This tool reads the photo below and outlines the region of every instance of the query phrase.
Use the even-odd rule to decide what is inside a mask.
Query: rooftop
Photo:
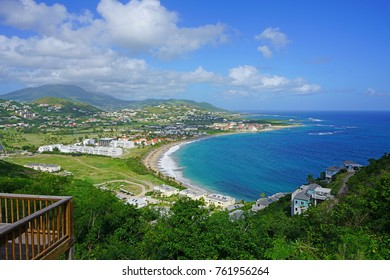
[[[310,200],[310,194],[309,196],[305,190],[304,190],[300,192],[295,195],[294,199],[296,199],[308,201]]]
[[[342,168],[341,167],[335,166],[331,166],[326,169],[328,171],[338,171]]]
[[[208,198],[220,201],[230,201],[234,199],[235,198],[229,197],[231,196],[227,196],[220,194],[210,194],[209,196],[208,194]]]

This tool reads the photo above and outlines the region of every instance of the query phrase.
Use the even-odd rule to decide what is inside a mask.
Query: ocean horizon
[[[212,193],[220,193],[232,196],[239,200],[253,201],[259,198],[261,194],[270,195],[279,192],[291,192],[301,185],[306,183],[306,178],[310,173],[316,178],[330,166],[341,166],[343,161],[352,160],[363,165],[367,165],[369,159],[378,158],[390,151],[390,111],[359,111],[331,112],[327,111],[317,112],[249,111],[250,118],[257,119],[268,119],[281,120],[288,124],[300,124],[300,126],[271,131],[234,134],[207,138],[178,146],[168,152],[163,159],[166,173],[194,187],[198,187]]]

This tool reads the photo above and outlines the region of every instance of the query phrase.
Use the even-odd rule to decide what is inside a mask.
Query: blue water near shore
[[[182,169],[182,175],[196,185],[209,191],[230,195],[236,198],[251,201],[258,199],[261,193],[269,195],[279,192],[291,192],[305,182],[308,174],[318,177],[327,167],[334,165],[341,165],[344,160],[351,160],[367,166],[369,159],[381,157],[385,153],[390,153],[390,112],[268,112],[263,115],[256,115],[252,118],[263,119],[276,119],[283,120],[288,123],[299,123],[303,126],[259,133],[238,134],[208,138],[182,147],[171,156]]]

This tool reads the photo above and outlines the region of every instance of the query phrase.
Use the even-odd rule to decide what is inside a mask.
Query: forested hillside
[[[121,202],[110,192],[103,191],[86,182],[69,178],[34,172],[5,162],[0,160],[0,192],[60,195],[73,195],[75,203],[75,235],[76,239],[75,254],[76,259],[390,259],[390,156],[386,154],[380,160],[371,160],[369,165],[348,180],[348,190],[346,195],[311,208],[301,216],[290,217],[290,197],[286,196],[258,213],[246,212],[244,219],[230,220],[227,212],[220,211],[214,212],[202,207],[200,201],[181,200],[172,207],[170,213],[165,209],[136,209]]]

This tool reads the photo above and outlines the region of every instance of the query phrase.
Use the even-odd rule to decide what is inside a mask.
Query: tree
[[[313,175],[312,174],[308,174],[307,178],[306,179],[309,184],[311,184],[315,182],[315,179]]]

